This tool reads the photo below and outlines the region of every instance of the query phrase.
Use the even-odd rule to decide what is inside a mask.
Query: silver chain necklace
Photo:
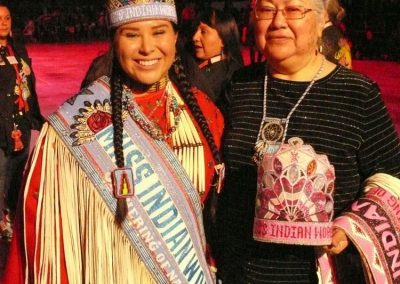
[[[260,126],[255,147],[255,154],[254,158],[257,162],[261,158],[263,153],[274,153],[278,150],[281,143],[284,143],[286,136],[291,116],[308,93],[311,88],[320,75],[322,71],[324,66],[325,58],[323,58],[319,69],[304,92],[294,106],[290,111],[286,118],[282,119],[274,118],[267,118],[267,99],[268,77],[268,73],[267,71],[264,80],[263,103],[263,117]],[[282,126],[284,123],[284,127]],[[282,140],[279,142],[277,141]]]

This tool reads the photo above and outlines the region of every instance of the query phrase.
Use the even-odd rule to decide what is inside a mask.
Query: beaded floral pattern
[[[327,222],[332,220],[333,214],[333,195],[335,175],[334,168],[329,162],[325,155],[317,155],[310,145],[304,145],[300,138],[290,138],[288,144],[283,144],[277,153],[271,155],[265,154],[263,159],[258,168],[258,186],[256,204],[256,217],[262,219],[288,221],[291,222]]]
[[[76,122],[70,128],[76,130],[71,133],[70,137],[74,139],[73,145],[75,146],[79,145],[95,140],[95,135],[99,132],[107,127],[112,124],[112,120],[111,116],[112,110],[110,101],[107,99],[102,102],[97,100],[92,103],[88,101],[83,102],[85,107],[79,109],[79,114],[74,117]],[[127,111],[123,111],[123,119],[125,119],[128,115]]]

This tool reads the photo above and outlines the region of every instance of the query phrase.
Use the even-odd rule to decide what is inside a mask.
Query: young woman
[[[22,210],[5,275],[5,282],[23,283],[28,280],[37,283],[214,283],[214,276],[207,262],[202,216],[202,204],[206,199],[220,162],[218,149],[223,128],[223,119],[220,112],[204,93],[192,88],[187,82],[175,46],[177,39],[176,25],[177,19],[174,1],[109,1],[107,5],[114,55],[111,76],[98,79],[69,100],[55,113],[51,115],[41,134],[32,161],[21,205]]]

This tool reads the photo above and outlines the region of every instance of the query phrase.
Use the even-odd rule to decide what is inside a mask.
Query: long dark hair
[[[178,86],[179,92],[199,125],[202,132],[211,150],[216,163],[217,164],[221,163],[221,157],[205,117],[198,104],[188,79],[187,79],[183,65],[179,56],[177,56],[175,61],[169,70],[169,75],[172,81]],[[123,149],[123,127],[122,112],[123,108],[122,97],[122,90],[124,82],[128,80],[115,56],[114,55],[111,77],[111,92],[112,114],[112,120],[114,128],[114,152],[115,154],[117,167],[122,168],[126,165],[125,164]],[[116,219],[118,223],[121,223],[125,218],[127,211],[126,200],[118,200]],[[173,24],[174,30],[177,31],[177,26]]]
[[[211,150],[214,158],[217,164],[221,163],[220,153],[216,145],[213,137],[205,117],[199,106],[194,94],[191,88],[192,86],[187,78],[183,64],[182,64],[180,56],[177,56],[172,68],[170,68],[170,77],[173,82],[178,86],[179,92],[188,106],[195,119],[199,125],[203,134],[204,135]]]
[[[196,19],[196,26],[200,25],[200,22],[205,24],[216,30],[222,41],[224,46],[224,53],[227,57],[228,60],[233,60],[237,62],[241,65],[243,65],[243,60],[241,50],[240,35],[236,21],[234,17],[231,13],[212,8],[200,12]]]

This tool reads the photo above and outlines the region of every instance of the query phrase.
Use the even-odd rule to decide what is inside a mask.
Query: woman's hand
[[[324,246],[323,248],[328,254],[332,254],[335,255],[339,254],[345,249],[346,249],[349,244],[349,241],[345,233],[342,229],[336,228],[335,228],[333,233],[332,240],[332,244],[328,246]]]

